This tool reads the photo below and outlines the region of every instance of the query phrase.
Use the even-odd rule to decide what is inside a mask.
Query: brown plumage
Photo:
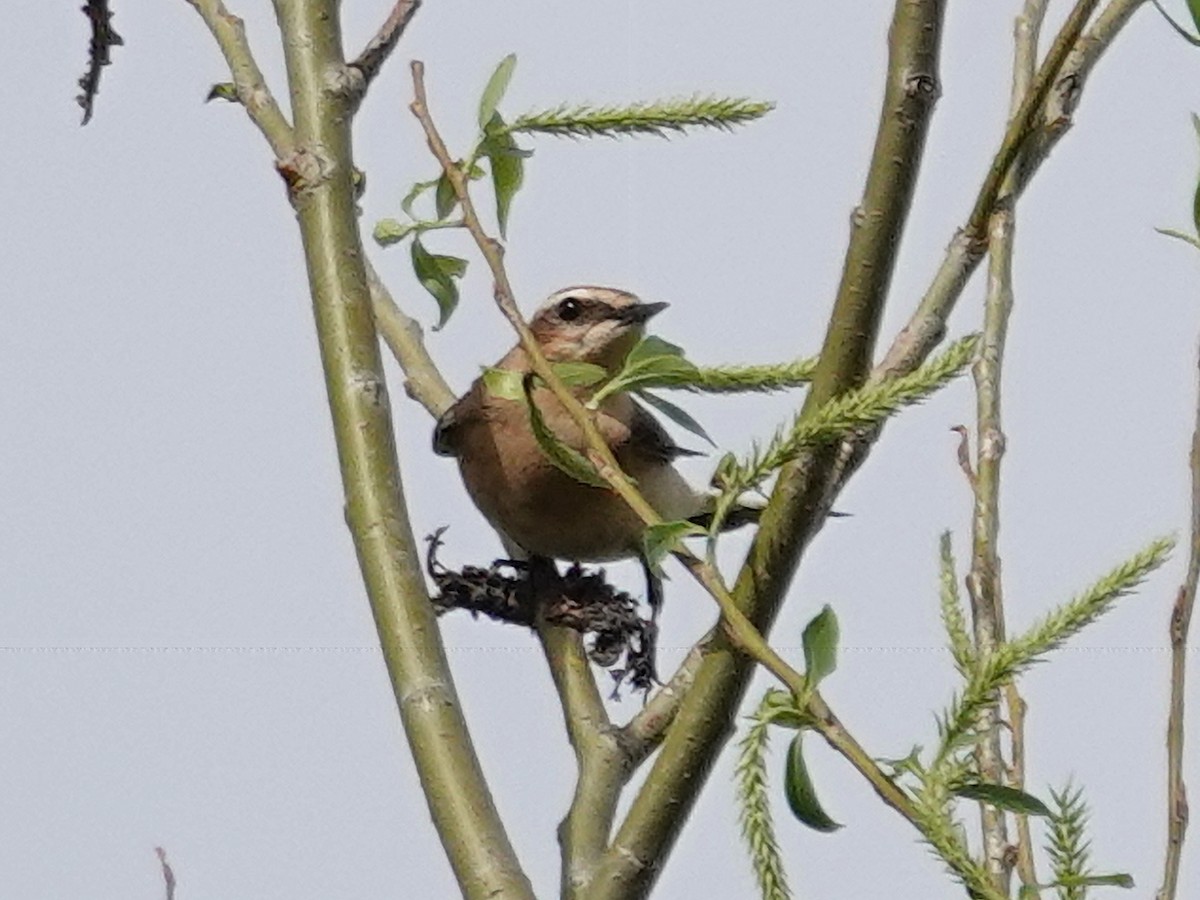
[[[440,420],[433,439],[436,452],[456,457],[470,496],[489,522],[529,554],[578,561],[603,561],[639,555],[645,523],[610,489],[582,484],[552,465],[536,442],[524,403],[493,395],[479,378]],[[645,304],[628,292],[598,287],[575,287],[555,293],[531,320],[531,328],[548,360],[589,362],[615,371],[642,334],[645,322],[666,304]],[[624,470],[665,520],[683,519],[703,514],[709,504],[708,496],[691,488],[671,463],[688,452],[677,447],[658,421],[629,394],[618,394],[605,399],[596,412],[596,425]],[[582,432],[548,388],[538,386],[531,395],[548,427],[568,446],[584,453],[587,445]],[[525,373],[531,371],[526,353],[518,345],[496,364],[496,368]],[[576,388],[577,397],[585,401],[591,388]]]

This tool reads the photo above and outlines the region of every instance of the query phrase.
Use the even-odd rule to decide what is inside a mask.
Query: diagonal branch
[[[939,91],[937,65],[945,3],[934,0],[898,0],[891,27],[888,78],[876,143],[862,204],[855,214],[851,243],[821,356],[805,409],[811,412],[833,397],[859,384],[866,375],[900,238],[911,200],[933,105]],[[693,684],[676,715],[649,776],[617,834],[592,897],[597,900],[645,896],[651,888],[719,752],[732,733],[731,722],[753,672],[753,664],[721,645],[703,657]],[[760,628],[768,628],[779,609],[805,544],[815,533],[828,507],[821,504],[825,474],[833,460],[829,450],[820,450],[783,470],[733,594],[737,603]],[[846,745],[836,746],[848,758],[853,759]],[[822,732],[828,740],[836,732],[831,728]]]
[[[367,279],[376,325],[380,335],[399,363],[406,377],[405,392],[437,420],[455,402],[455,396],[431,357],[424,343],[420,324],[401,310],[369,260],[364,258]]]
[[[356,107],[393,51],[421,4],[421,0],[397,0],[391,12],[379,29],[356,58],[346,66],[358,76],[353,79],[350,101]]]

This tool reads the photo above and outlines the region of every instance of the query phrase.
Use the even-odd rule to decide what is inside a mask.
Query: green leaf
[[[798,729],[803,728],[807,720],[805,715],[798,710],[795,698],[791,692],[778,689],[770,689],[764,694],[756,717],[764,723],[792,729]]]
[[[645,391],[636,391],[637,396],[658,411],[688,431],[696,435],[715,447],[715,443],[698,421],[683,409],[675,404],[662,398]]]
[[[388,246],[403,240],[418,227],[413,223],[402,223],[395,219],[387,218],[377,222],[373,230],[373,239],[381,246]]]
[[[1200,249],[1200,238],[1175,229],[1159,228],[1155,228],[1155,231],[1166,236],[1177,239],[1189,244],[1195,248]]]
[[[502,237],[506,237],[507,223],[513,197],[523,184],[524,165],[523,156],[527,155],[516,144],[512,136],[499,130],[495,130],[483,142],[480,149],[489,162],[494,190],[498,223]],[[495,129],[503,128],[503,121],[497,113],[492,120],[493,124],[488,128]]]
[[[436,182],[435,197],[435,206],[436,216],[439,221],[447,218],[458,204],[458,199],[452,183],[444,171]]]
[[[562,471],[577,481],[589,485],[607,488],[608,484],[599,474],[593,465],[583,454],[563,443],[548,426],[532,397],[534,377],[531,373],[523,377],[523,389],[530,416],[531,429],[541,449],[549,461]]]
[[[1188,0],[1188,8],[1194,23],[1198,31],[1200,31],[1200,0]]]
[[[974,782],[954,786],[951,792],[962,798],[984,802],[997,808],[1024,815],[1043,816],[1050,816],[1051,812],[1044,803],[1032,795],[1012,787],[984,782]]]
[[[563,383],[571,387],[585,387],[600,382],[607,376],[607,372],[603,367],[590,363],[571,361],[552,363],[552,369]]]
[[[401,207],[404,212],[411,217],[416,218],[412,208],[413,204],[420,195],[439,184],[440,179],[434,179],[429,181],[417,182],[412,186],[401,202]]]
[[[825,605],[821,611],[804,628],[802,640],[806,668],[805,673],[806,683],[814,689],[822,680],[836,669],[839,637],[839,625],[835,614],[829,605]]]
[[[509,54],[503,58],[497,66],[484,89],[480,102],[478,121],[481,129],[487,128],[510,82],[517,61],[516,54]]]
[[[224,82],[213,84],[205,98],[205,103],[218,99],[235,103],[239,102],[235,83]]]
[[[511,370],[488,367],[484,369],[482,377],[485,387],[489,394],[504,399],[518,401],[525,401],[525,394],[523,383],[523,373]]]
[[[795,735],[787,753],[785,776],[785,793],[789,807],[798,820],[809,827],[820,832],[832,832],[842,827],[825,812],[816,796],[815,789],[803,758],[802,732]]]
[[[645,562],[652,571],[658,571],[662,562],[678,545],[682,538],[692,535],[701,535],[705,533],[701,528],[685,520],[660,523],[648,526],[643,533],[642,544],[642,555]]]
[[[425,289],[434,297],[438,304],[440,312],[439,319],[433,330],[438,330],[443,327],[456,308],[459,300],[459,294],[456,282],[465,272],[468,261],[455,257],[430,254],[418,239],[413,239],[411,253],[412,263],[416,276]]]

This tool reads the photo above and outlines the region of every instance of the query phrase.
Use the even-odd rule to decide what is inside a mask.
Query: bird
[[[578,481],[548,460],[533,432],[525,402],[489,392],[482,376],[438,419],[432,440],[435,453],[457,459],[464,484],[474,504],[492,526],[529,556],[593,564],[635,557],[641,561],[647,579],[647,598],[655,622],[662,602],[661,578],[642,553],[646,524],[615,491]],[[529,328],[548,362],[587,362],[615,374],[644,333],[647,322],[669,306],[664,302],[644,302],[633,293],[610,287],[588,285],[565,288],[551,295],[530,319]],[[620,392],[605,397],[594,412],[596,426],[618,462],[663,520],[702,520],[712,509],[714,494],[694,488],[673,465],[678,458],[696,453],[678,446],[656,418],[629,393]],[[547,386],[537,384],[529,394],[546,424],[563,444],[586,455],[587,443],[581,429]],[[529,375],[532,370],[529,356],[518,342],[493,368]],[[754,519],[753,507],[745,507],[729,518],[732,526]],[[570,388],[582,402],[589,399],[594,385]]]

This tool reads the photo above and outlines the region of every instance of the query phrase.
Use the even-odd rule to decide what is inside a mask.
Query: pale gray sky
[[[116,27],[127,40],[106,72],[94,122],[81,131],[73,98],[88,35],[75,3],[27,5],[0,37],[0,166],[6,291],[0,349],[0,799],[0,879],[5,897],[29,899],[161,897],[153,845],[167,847],[185,899],[451,898],[456,892],[415,782],[346,531],[297,233],[264,143],[237,107],[201,100],[226,73],[212,39],[184,0],[117,4]],[[673,303],[656,328],[700,362],[780,360],[817,349],[876,123],[890,3],[626,3],[429,0],[359,116],[357,159],[370,176],[363,223],[394,214],[409,183],[435,173],[409,112],[408,58],[425,59],[432,107],[453,147],[470,141],[477,95],[496,61],[515,50],[520,62],[504,110],[715,92],[777,100],[775,113],[736,134],[588,144],[539,139],[511,220],[510,272],[526,309],[567,283],[608,283]],[[1008,380],[1003,552],[1010,622],[1018,629],[1160,533],[1185,529],[1200,256],[1152,229],[1187,225],[1198,157],[1191,121],[1199,57],[1146,8],[1091,80],[1074,128],[1021,204]],[[794,659],[801,625],[825,602],[838,610],[846,650],[825,693],[871,752],[892,758],[933,737],[933,716],[956,686],[936,615],[936,539],[947,526],[965,548],[970,502],[947,427],[972,419],[972,392],[964,381],[898,421],[838,505],[854,516],[831,524],[812,547],[775,634]],[[1075,779],[1088,788],[1097,865],[1135,874],[1143,898],[1158,884],[1162,850],[1167,615],[1183,562],[1179,557],[1101,624],[1026,679],[1031,790]],[[574,767],[541,657],[527,633],[454,615],[444,620],[454,671],[495,796],[540,897],[557,893],[555,827],[568,799]],[[1012,1],[952,4],[944,45],[944,89],[895,283],[886,341],[923,291],[998,142],[1008,94]],[[810,760],[827,807],[846,828],[818,835],[777,813],[798,898],[959,898],[907,824],[883,807],[843,761],[812,740]],[[430,420],[404,396],[391,369],[406,483],[418,534],[449,524],[447,562],[487,562],[500,548],[466,498],[452,463],[429,455]],[[738,837],[727,751],[659,883],[660,898],[753,896],[753,880]],[[437,234],[429,246],[473,257],[460,312],[429,346],[457,389],[512,342],[466,239]],[[685,400],[724,448],[744,449],[796,407],[797,397]],[[680,576],[668,585],[662,669],[715,620],[713,604]],[[286,96],[269,4],[234,0],[279,98]],[[405,249],[371,253],[405,308],[432,324],[435,308],[412,278]],[[390,4],[346,0],[348,45],[361,46]],[[978,326],[982,281],[973,282],[951,327],[956,334]],[[1200,896],[1200,865],[1190,853],[1181,896]],[[636,570],[613,568],[634,589]],[[712,459],[689,466],[702,480]],[[730,539],[731,563],[747,538]]]

